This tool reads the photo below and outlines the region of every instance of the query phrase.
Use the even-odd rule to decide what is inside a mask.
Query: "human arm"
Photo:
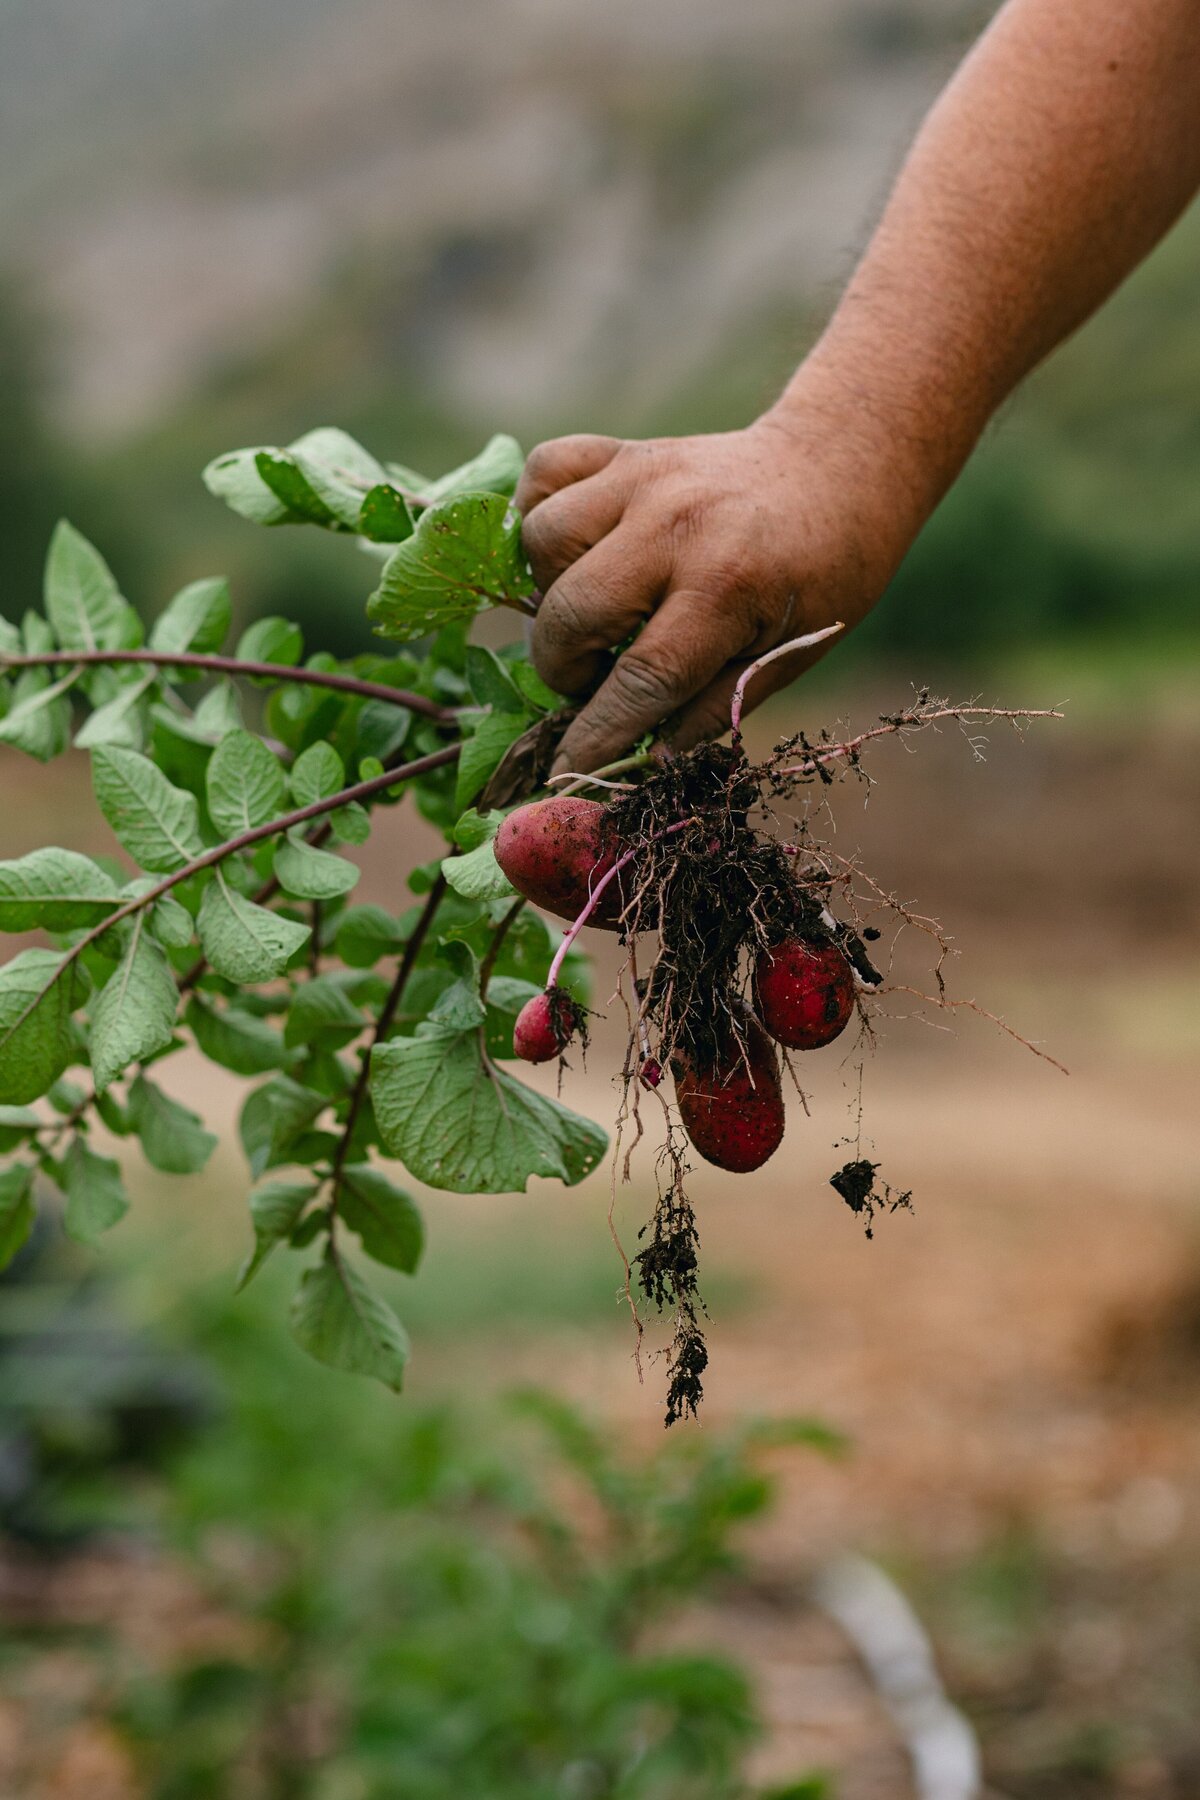
[[[518,491],[527,546],[544,597],[533,631],[533,653],[544,678],[568,694],[594,693],[563,741],[560,767],[595,768],[667,718],[680,746],[723,729],[737,674],[766,648],[837,620],[857,624],[879,597],[916,535],[964,464],[989,418],[1027,372],[1093,312],[1168,229],[1200,184],[1200,4],[1195,0],[1008,0],[932,109],[899,176],[880,223],[825,332],[774,407],[743,431],[642,442],[575,436],[537,447]],[[791,681],[814,656],[783,658],[754,682],[752,701]],[[645,625],[611,669],[608,651]]]

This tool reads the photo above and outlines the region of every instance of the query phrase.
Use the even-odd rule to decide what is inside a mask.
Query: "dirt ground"
[[[866,809],[849,788],[837,797],[838,844],[905,899],[942,917],[963,951],[950,976],[954,995],[977,998],[1070,1067],[1067,1076],[974,1016],[893,1019],[867,1059],[864,1108],[872,1154],[893,1183],[913,1190],[913,1211],[883,1218],[871,1242],[826,1182],[842,1159],[857,1092],[856,1058],[833,1048],[806,1060],[811,1119],[792,1106],[785,1150],[754,1178],[696,1172],[705,1265],[730,1303],[714,1304],[706,1416],[711,1423],[752,1413],[814,1413],[848,1435],[852,1449],[839,1460],[781,1459],[782,1501],[757,1536],[754,1582],[697,1624],[755,1667],[774,1731],[757,1773],[772,1780],[809,1765],[835,1772],[839,1800],[904,1800],[913,1790],[898,1738],[844,1640],[806,1598],[813,1573],[842,1549],[862,1550],[892,1571],[932,1634],[947,1690],[979,1731],[990,1792],[1017,1800],[1190,1800],[1200,1792],[1200,1299],[1200,899],[1200,730],[1167,706],[1128,743],[1099,720],[1041,728],[1023,746],[1002,734],[979,765],[953,733],[875,758],[880,784]],[[555,1380],[640,1436],[660,1429],[662,1365],[636,1381],[630,1329],[615,1310],[612,1328],[513,1325],[417,1356],[413,1389],[529,1375]],[[425,1196],[434,1248],[469,1235],[481,1254],[526,1232],[572,1245],[605,1233],[607,1177],[566,1195],[547,1185],[519,1200]],[[96,1800],[133,1791],[97,1774],[83,1745],[80,1778],[46,1765],[24,1791],[40,1800]],[[602,1027],[588,1068],[567,1078],[564,1097],[600,1118],[612,1113],[613,1036]],[[651,1161],[644,1156],[615,1213],[626,1246],[650,1209]],[[360,897],[383,898],[395,889],[375,850]],[[21,1717],[11,1702],[0,1713],[0,1765]],[[233,1254],[210,1218],[203,1254]],[[36,842],[35,818],[24,815],[18,834]]]

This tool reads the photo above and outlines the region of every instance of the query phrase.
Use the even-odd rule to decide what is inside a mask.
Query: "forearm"
[[[901,529],[916,530],[960,470],[991,414],[1026,373],[1100,304],[1168,229],[1200,184],[1200,0],[1010,0],[933,108],[905,164],[875,235],[826,332],[772,414],[809,434],[823,409],[857,434],[884,443],[911,514]]]

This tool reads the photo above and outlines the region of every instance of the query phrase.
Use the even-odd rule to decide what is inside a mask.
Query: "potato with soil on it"
[[[838,1037],[852,1017],[856,993],[853,969],[839,946],[830,939],[820,943],[790,937],[758,957],[754,977],[755,1006],[762,1023],[773,1038],[788,1049],[806,1050],[822,1047]]]
[[[721,1054],[708,1068],[698,1068],[691,1057],[679,1052],[672,1060],[676,1097],[684,1129],[694,1148],[708,1161],[729,1172],[748,1173],[763,1165],[781,1144],[784,1128],[784,1107],[779,1066],[773,1041],[747,1010],[739,1016],[737,1033],[731,1028]]]
[[[575,796],[557,796],[521,807],[507,815],[494,841],[495,856],[503,873],[526,899],[559,917],[572,921],[580,915],[601,879],[612,869],[617,857],[606,842],[607,809],[598,802]],[[606,886],[588,923],[617,930],[623,905],[620,876]]]

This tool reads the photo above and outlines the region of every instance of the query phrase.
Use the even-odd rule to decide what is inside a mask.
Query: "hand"
[[[890,446],[863,441],[861,413],[849,430],[827,403],[798,404],[793,390],[786,417],[773,412],[743,431],[637,442],[581,434],[544,443],[531,453],[516,495],[527,553],[543,597],[532,631],[532,656],[542,677],[561,693],[591,696],[563,739],[554,770],[593,770],[624,754],[643,734],[664,724],[670,744],[681,749],[728,730],[733,686],[750,661],[782,642],[839,621],[856,624],[882,592],[919,523],[903,484],[887,477]],[[824,652],[823,647],[780,658],[752,681],[746,710],[795,678]],[[610,652],[640,627],[640,633],[613,663]]]

